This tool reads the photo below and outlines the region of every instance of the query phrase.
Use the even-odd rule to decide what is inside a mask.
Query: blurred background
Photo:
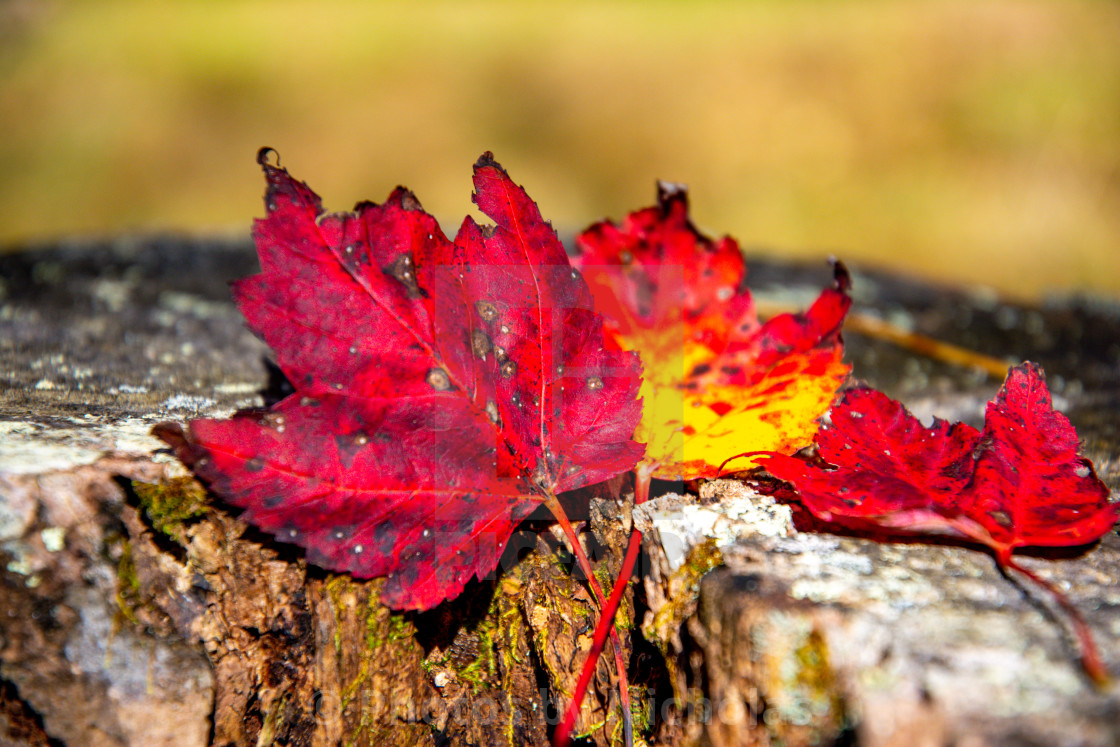
[[[262,144],[277,148],[285,165],[322,195],[328,209],[347,209],[360,199],[383,200],[396,184],[408,185],[451,233],[470,210],[471,166],[481,152],[490,149],[564,234],[652,203],[657,178],[689,184],[695,222],[711,234],[731,233],[752,253],[821,260],[832,252],[858,266],[891,268],[937,281],[987,285],[1019,299],[1073,291],[1120,297],[1120,4],[1103,0],[787,0],[659,2],[279,2],[66,2],[62,0],[0,0],[0,247],[11,249],[68,236],[158,230],[246,236],[251,218],[262,214],[262,180],[253,156]]]

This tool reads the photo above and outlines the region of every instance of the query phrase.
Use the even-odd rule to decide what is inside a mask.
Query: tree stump
[[[359,581],[308,566],[299,550],[254,530],[191,479],[149,432],[156,422],[226,414],[284,393],[268,373],[265,347],[243,328],[224,282],[254,272],[256,260],[248,243],[157,238],[46,247],[0,258],[0,743],[90,745],[547,744],[589,646],[597,608],[564,546],[536,515],[514,536],[497,574],[472,584],[460,598],[423,614],[392,611],[378,601],[379,581]],[[1110,744],[1120,740],[1120,695],[1093,690],[1079,673],[1064,618],[1035,594],[999,575],[989,557],[973,550],[789,533],[777,511],[723,480],[687,497],[673,484],[634,517],[646,530],[645,579],[622,609],[636,730],[649,742],[718,744],[1009,744]],[[885,276],[855,275],[856,310],[995,356],[1038,361],[1110,488],[1120,481],[1120,305],[1074,300],[1031,308]],[[857,334],[848,334],[855,374],[907,402],[915,412],[976,422],[999,381]],[[1087,617],[1112,672],[1120,674],[1120,540],[1112,532],[1092,554],[1031,564],[1065,589]],[[572,497],[570,510],[588,523],[584,537],[604,582],[615,578],[630,525],[625,479]],[[828,268],[753,262],[749,281],[756,295],[781,305],[800,306],[828,281]],[[618,744],[622,732],[614,664],[606,656],[580,718],[588,744]]]

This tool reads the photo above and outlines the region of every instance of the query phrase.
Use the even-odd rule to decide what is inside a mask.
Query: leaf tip
[[[671,182],[664,180],[657,180],[657,197],[658,205],[663,214],[668,214],[673,204],[678,202],[683,204],[687,213],[688,201],[688,188],[686,184]]]
[[[278,151],[269,146],[263,146],[257,151],[256,160],[259,165],[265,168],[280,168],[280,157]],[[271,163],[272,157],[275,157],[275,164]]]
[[[205,450],[196,445],[184,430],[180,424],[171,422],[161,422],[152,427],[151,434],[168,445],[182,463],[193,470],[201,461],[205,455]]]
[[[843,262],[834,256],[831,256],[828,261],[833,266],[834,280],[834,286],[836,290],[846,294],[850,292],[852,285],[851,275]]]
[[[505,173],[504,168],[496,161],[492,151],[485,151],[477,160],[474,166],[476,171],[489,167],[495,168]]]
[[[403,210],[411,212],[423,212],[423,208],[419,200],[413,192],[407,188],[399,185],[393,192],[389,201],[395,201]]]

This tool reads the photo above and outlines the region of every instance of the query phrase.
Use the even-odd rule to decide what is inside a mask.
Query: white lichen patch
[[[151,435],[151,427],[160,420],[156,418],[126,418],[99,427],[112,441],[113,445],[112,450],[117,452],[139,454],[146,454],[163,447],[163,442]]]
[[[0,421],[0,473],[17,474],[33,474],[61,470],[92,463],[98,459],[103,451],[90,442],[84,433],[77,434],[77,438],[69,437],[70,430],[50,428],[37,423],[14,421]]]
[[[49,423],[29,421],[0,421],[0,475],[34,475],[63,471],[90,464],[109,454],[150,455],[166,446],[151,434],[151,427],[164,418],[154,416],[150,418],[125,418],[111,421],[87,415]]]
[[[789,507],[775,503],[771,497],[761,495],[738,483],[733,483],[734,488],[725,489],[721,502],[704,505],[697,504],[695,498],[671,494],[654,499],[634,509],[635,524],[643,533],[654,534],[666,556],[670,572],[679,568],[691,549],[706,539],[713,538],[720,549],[730,546],[743,537],[784,537],[792,532],[792,516]]]
[[[256,394],[261,388],[260,382],[232,382],[215,385],[212,390],[219,395],[247,395]]]
[[[100,279],[96,283],[93,289],[93,297],[105,305],[111,313],[119,313],[130,301],[134,284],[128,280]]]
[[[226,302],[216,302],[191,294],[173,291],[162,291],[159,297],[159,305],[179,315],[189,315],[200,319],[223,318],[230,314],[230,304]]]
[[[213,399],[196,395],[176,394],[163,401],[159,406],[166,411],[179,411],[200,412],[213,408],[216,403]]]
[[[60,552],[65,546],[65,541],[66,529],[63,527],[49,527],[40,531],[40,537],[46,550],[50,552]]]
[[[32,567],[26,557],[21,555],[10,561],[6,565],[6,570],[12,573],[25,576],[30,575],[33,571]],[[11,548],[5,548],[5,551],[11,554]]]

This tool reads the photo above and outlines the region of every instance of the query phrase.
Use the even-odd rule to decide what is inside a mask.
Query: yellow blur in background
[[[831,252],[858,266],[891,268],[933,280],[987,285],[1021,299],[1074,290],[1120,297],[1120,4],[1098,0],[979,1],[791,0],[660,2],[205,2],[83,2],[0,0],[0,246],[9,249],[66,236],[154,230],[247,234],[250,218],[262,214],[263,182],[253,156],[262,144],[278,149],[286,166],[320,193],[328,209],[346,209],[359,199],[383,200],[396,184],[408,185],[451,232],[469,211],[471,164],[489,149],[564,233],[652,203],[657,178],[689,184],[695,222],[711,234],[731,233],[751,251],[821,260]]]

